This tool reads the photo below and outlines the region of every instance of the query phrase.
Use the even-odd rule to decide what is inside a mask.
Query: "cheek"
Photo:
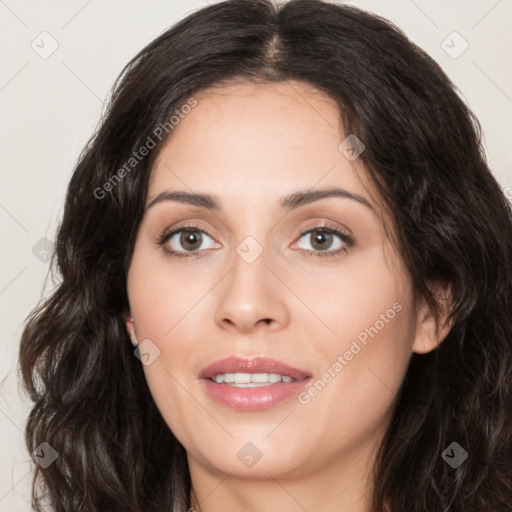
[[[189,265],[170,261],[163,257],[142,250],[134,255],[128,277],[128,293],[133,315],[136,320],[138,336],[150,339],[163,350],[166,343],[177,329],[181,332],[193,317],[195,308],[200,300],[208,291],[211,285],[204,276],[209,275],[191,266],[189,271],[178,265]]]
[[[315,346],[317,371],[323,371],[322,365],[334,362],[339,354],[358,351],[355,341],[364,349],[354,359],[374,360],[379,365],[400,360],[396,352],[410,354],[408,343],[412,344],[410,291],[402,269],[393,267],[393,259],[384,256],[382,245],[376,246],[354,255],[336,269],[319,270],[307,277],[297,276],[291,268],[282,269],[284,280],[293,284],[293,291],[301,300],[300,304],[283,291],[281,299],[290,311],[291,323],[289,328],[308,333],[306,339]],[[201,340],[205,337],[204,326],[214,327],[215,291],[208,297],[214,285],[223,275],[220,266],[217,274],[207,261],[179,262],[167,259],[153,251],[140,250],[134,253],[128,281],[128,291],[133,314],[136,319],[138,340],[149,338],[156,344],[171,367],[187,362],[195,349],[188,340]]]
[[[365,408],[384,393],[392,397],[399,389],[411,355],[415,329],[413,296],[404,270],[382,255],[382,248],[377,248],[373,251],[368,251],[337,281],[333,280],[322,298],[316,305],[319,315],[330,330],[326,340],[316,345],[321,358],[321,365],[316,370],[333,384],[321,399],[333,403],[341,396],[346,396],[354,408]]]
[[[142,250],[135,251],[128,276],[127,286],[131,309],[136,323],[137,338],[140,344],[143,340],[151,340],[158,353],[151,364],[142,366],[153,399],[165,420],[182,443],[188,440],[187,428],[183,428],[183,418],[200,416],[205,412],[200,409],[195,411],[196,404],[190,397],[198,383],[196,378],[197,370],[193,363],[198,357],[201,347],[191,341],[204,339],[203,321],[197,321],[198,315],[204,320],[204,304],[201,300],[212,286],[211,282],[205,276],[210,274],[196,270],[195,266],[190,266],[190,272],[181,270],[178,263],[155,257],[154,253]],[[191,278],[191,271],[198,277]]]
[[[348,349],[352,340],[359,339],[364,342],[365,338],[372,338],[381,332],[387,334],[378,337],[390,337],[390,331],[403,334],[410,329],[412,307],[410,303],[412,296],[405,270],[398,265],[398,259],[393,255],[394,259],[384,257],[382,246],[377,245],[352,256],[334,272],[320,276],[316,279],[302,280],[302,288],[295,286],[298,295],[306,298],[305,302],[328,329],[321,329],[327,333],[327,338],[319,347],[335,350]],[[303,326],[309,331],[320,324],[317,321]],[[396,342],[407,336],[396,337]]]

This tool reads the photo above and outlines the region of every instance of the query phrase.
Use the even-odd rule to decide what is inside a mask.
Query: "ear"
[[[136,333],[135,330],[135,325],[131,312],[129,312],[125,314],[125,324],[127,331],[133,346],[137,348],[138,344]]]
[[[420,354],[427,353],[437,348],[447,336],[453,325],[453,320],[448,321],[448,315],[451,310],[453,299],[452,289],[450,283],[436,282],[429,286],[439,306],[438,321],[438,325],[436,325],[435,317],[431,308],[427,301],[422,297],[417,308],[417,316],[416,333],[412,348],[413,352]]]

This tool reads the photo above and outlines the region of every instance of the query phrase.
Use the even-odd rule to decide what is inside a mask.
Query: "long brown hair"
[[[105,117],[80,156],[70,181],[52,263],[60,281],[53,293],[30,314],[22,335],[19,368],[33,404],[25,432],[29,451],[47,441],[59,456],[47,469],[34,464],[33,500],[35,511],[47,503],[54,511],[186,512],[191,484],[184,450],[162,418],[150,394],[141,365],[128,338],[123,320],[128,308],[126,277],[146,197],[150,170],[159,150],[173,131],[169,121],[200,90],[232,80],[279,81],[295,79],[315,86],[337,102],[345,132],[355,134],[367,147],[360,157],[398,227],[399,248],[416,290],[438,311],[429,283],[441,280],[453,286],[452,329],[439,348],[427,354],[413,354],[374,471],[374,512],[383,512],[386,501],[394,512],[505,512],[512,502],[512,262],[512,209],[489,169],[481,147],[478,123],[440,67],[391,23],[356,8],[314,0],[292,0],[279,6],[268,0],[229,0],[206,7],[187,16],[144,48],[126,65],[113,90]],[[454,441],[468,452],[468,459],[454,469],[440,455]],[[147,143],[150,136],[155,146],[148,156],[126,167],[135,152]]]

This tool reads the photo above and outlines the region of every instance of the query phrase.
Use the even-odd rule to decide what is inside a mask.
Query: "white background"
[[[183,16],[214,1],[198,0],[152,0],[148,1],[80,0],[56,1],[0,0],[0,167],[1,171],[0,212],[1,241],[0,296],[0,512],[30,511],[29,494],[31,477],[30,456],[25,449],[23,431],[30,404],[19,391],[16,370],[20,336],[24,320],[39,299],[49,266],[33,255],[32,248],[44,235],[53,241],[62,210],[65,190],[80,151],[98,123],[104,100],[121,69],[136,52]],[[511,154],[512,84],[512,2],[508,0],[359,0],[347,2],[376,13],[392,21],[441,65],[462,92],[464,98],[480,120],[485,134],[485,146],[490,166],[504,188],[512,186]],[[40,36],[46,30],[58,44],[57,50],[45,60],[30,45],[51,49],[49,36]],[[451,57],[463,48],[464,40],[470,45],[458,58]]]

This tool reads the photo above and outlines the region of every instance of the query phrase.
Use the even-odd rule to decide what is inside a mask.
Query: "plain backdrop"
[[[185,15],[215,0],[151,0],[147,1],[81,0],[56,1],[0,0],[0,164],[1,174],[0,207],[1,244],[0,291],[0,435],[0,512],[25,512],[30,510],[31,456],[25,448],[23,431],[31,403],[20,391],[16,370],[20,336],[25,318],[39,301],[48,267],[40,248],[50,249],[61,214],[66,187],[80,151],[99,121],[104,101],[123,66],[146,44]],[[508,0],[358,0],[347,2],[376,13],[394,22],[417,44],[431,55],[449,75],[482,124],[489,164],[510,198],[512,189],[511,153],[512,85],[511,61],[512,41],[512,2]]]

